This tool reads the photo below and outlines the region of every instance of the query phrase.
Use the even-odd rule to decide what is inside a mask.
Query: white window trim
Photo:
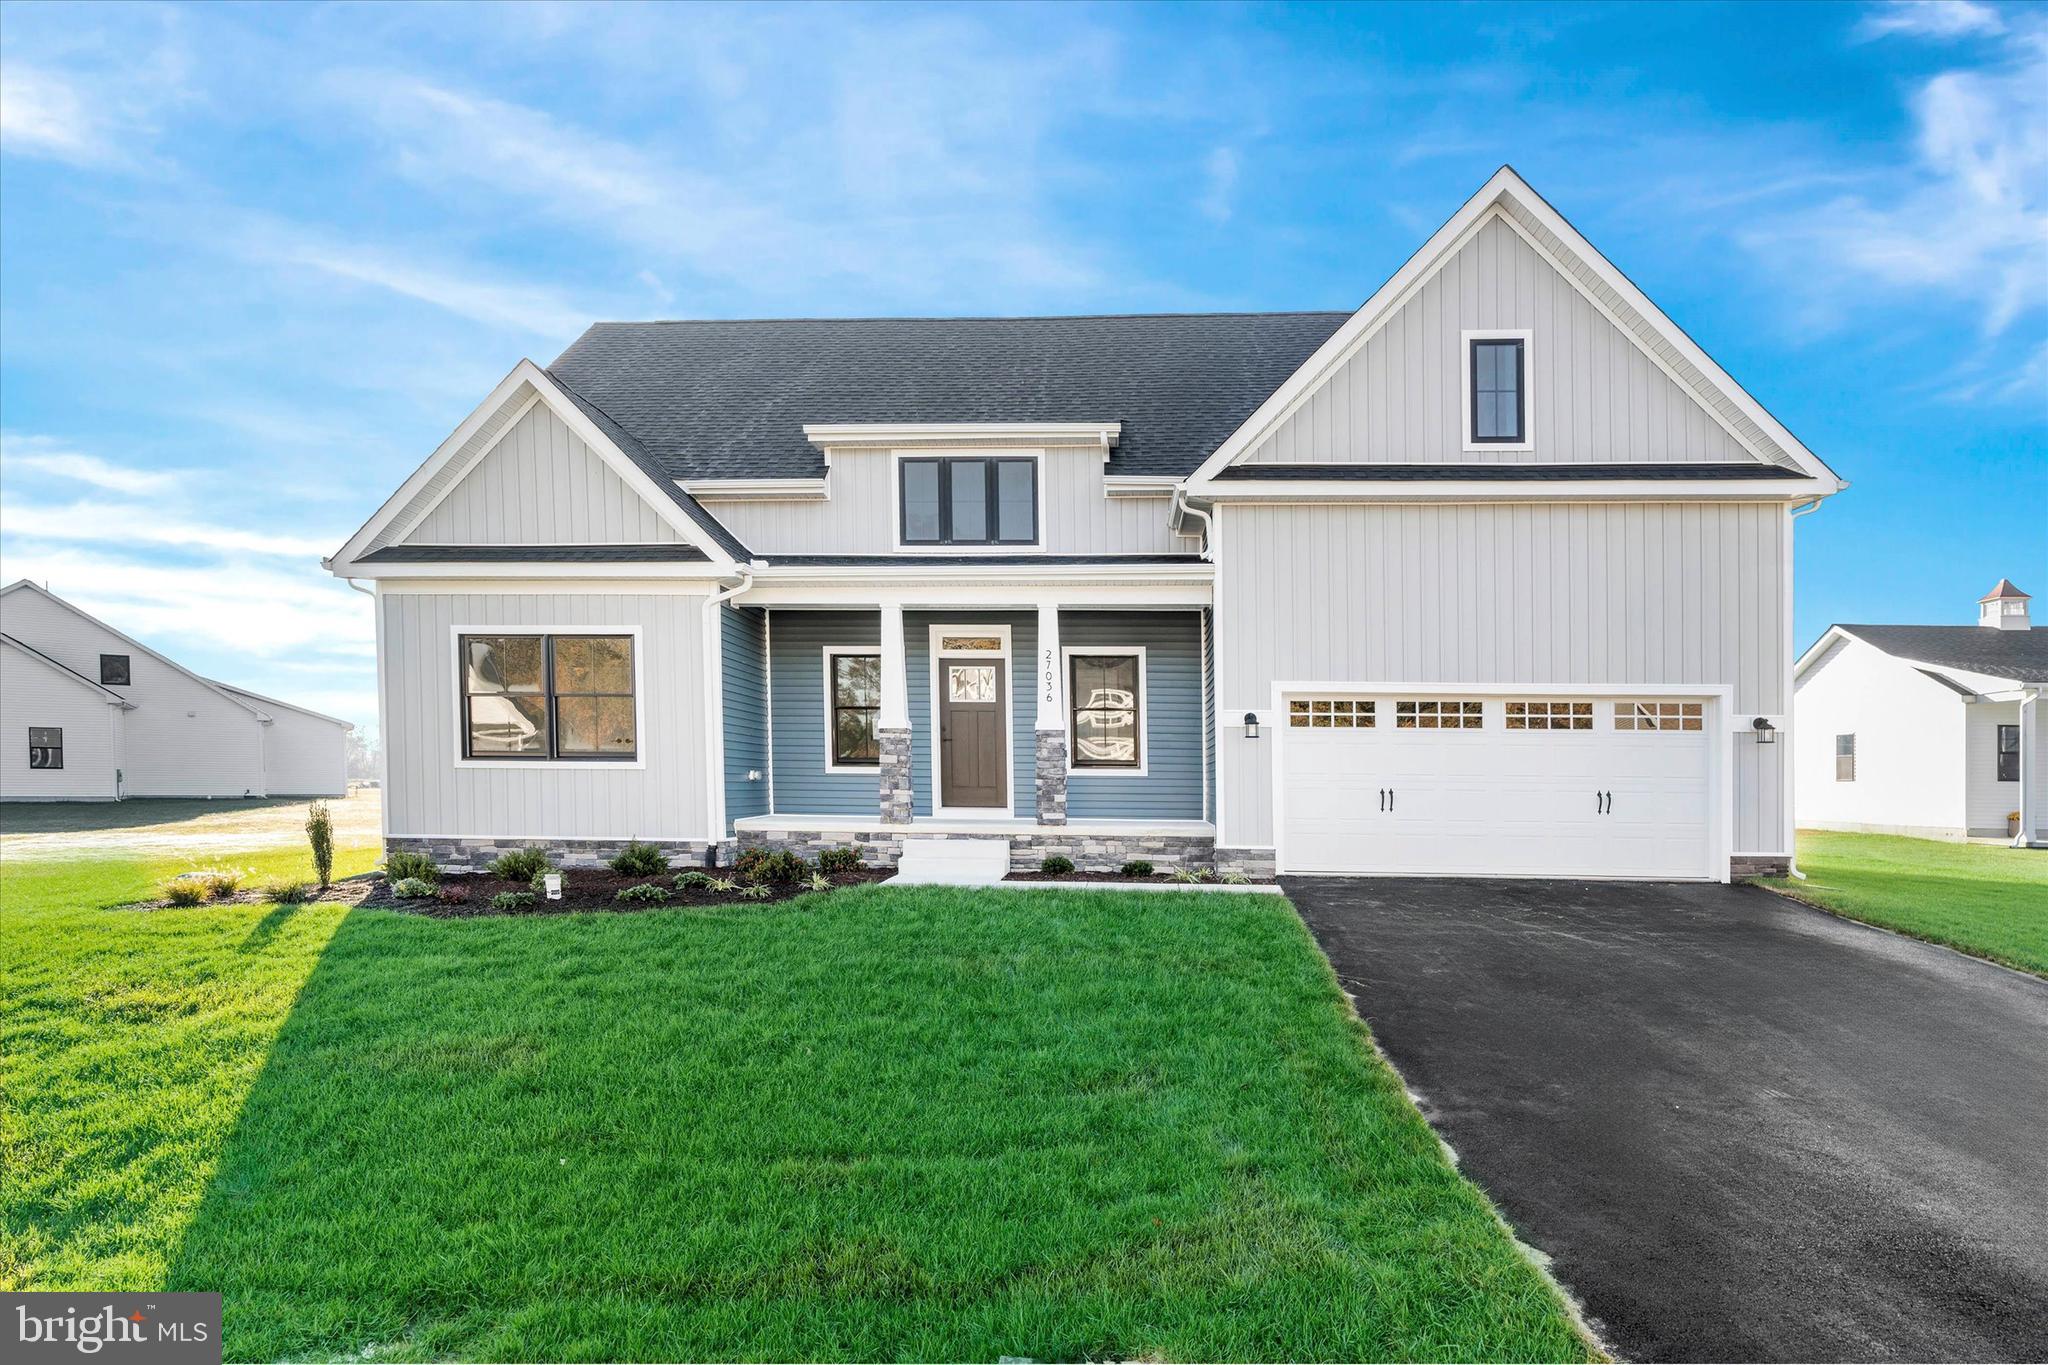
[[[448,689],[454,767],[461,768],[600,772],[643,770],[647,767],[645,661],[641,626],[637,624],[535,624],[511,622],[489,622],[451,625],[447,656],[454,666]],[[477,759],[466,756],[463,724],[464,662],[460,640],[466,635],[543,636],[628,636],[633,643],[636,754],[633,759]]]
[[[1034,554],[1044,553],[1047,541],[1046,452],[1036,448],[1000,449],[953,448],[949,449],[898,449],[891,452],[889,493],[891,513],[891,542],[897,554],[946,556]],[[905,459],[1029,458],[1035,463],[1035,540],[1029,544],[912,545],[904,543],[902,520],[903,502],[901,466]]]
[[[1015,818],[1017,775],[1015,757],[1015,714],[1017,702],[1014,673],[1012,630],[1008,624],[954,623],[931,624],[928,635],[928,770],[933,818],[978,819]],[[1000,659],[1004,678],[1005,802],[1002,807],[945,807],[941,769],[940,712],[942,664],[947,659]],[[1000,651],[953,651],[942,655],[941,642],[945,635],[996,636],[1000,641]]]
[[[1476,329],[1460,331],[1460,349],[1462,449],[1467,453],[1505,452],[1512,453],[1531,453],[1535,448],[1533,437],[1536,427],[1536,369],[1532,329]],[[1472,429],[1473,383],[1472,342],[1488,340],[1520,340],[1523,346],[1522,393],[1523,440],[1519,442],[1475,441]]]
[[[1151,747],[1149,728],[1149,700],[1147,647],[1139,645],[1062,645],[1061,686],[1067,704],[1068,742],[1067,774],[1071,778],[1139,778],[1148,776]],[[1096,767],[1077,765],[1072,724],[1073,712],[1071,692],[1071,659],[1076,654],[1088,656],[1128,656],[1136,658],[1138,665],[1136,711],[1141,761],[1135,767],[1117,766]]]
[[[880,764],[843,764],[835,761],[835,741],[833,723],[835,675],[834,660],[840,656],[875,657],[879,660],[881,649],[879,644],[865,646],[840,644],[829,644],[821,647],[823,658],[823,747],[824,771],[829,774],[879,776]]]
[[[1860,768],[1857,736],[1855,732],[1836,733],[1833,756],[1835,769],[1834,781],[1838,783],[1852,783],[1857,780]],[[1845,756],[1850,762],[1850,772],[1846,778],[1841,775],[1840,762]],[[1841,753],[1840,741],[1845,738],[1850,741],[1848,754]]]

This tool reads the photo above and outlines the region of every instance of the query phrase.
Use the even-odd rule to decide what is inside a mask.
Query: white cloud
[[[30,471],[123,494],[136,495],[166,492],[178,486],[189,476],[185,470],[146,470],[116,465],[73,448],[57,438],[12,432],[0,434],[0,462],[10,472]]]
[[[1996,35],[2005,32],[2006,26],[2000,15],[1989,6],[1968,0],[1892,0],[1865,15],[1855,30],[1860,38],[1871,39],[1892,35],[1940,39]]]
[[[273,556],[318,558],[331,552],[346,537],[339,535],[313,537],[233,529],[218,520],[172,511],[159,505],[89,501],[47,506],[11,499],[6,507],[9,534],[33,540],[126,545],[144,544],[228,553],[233,552]]]
[[[1205,188],[1198,205],[1204,216],[1218,222],[1228,221],[1232,213],[1240,169],[1239,155],[1233,147],[1217,146],[1204,162]]]
[[[46,158],[82,165],[95,165],[116,159],[119,148],[113,130],[94,104],[60,74],[17,61],[0,64],[0,151]]]
[[[278,264],[310,269],[335,278],[379,288],[488,325],[507,327],[563,341],[581,332],[593,314],[553,289],[406,261],[388,252],[324,241],[303,230],[273,223],[253,225],[248,238],[254,252]]]
[[[140,32],[117,40],[100,31],[87,36],[83,25],[24,6],[9,6],[9,56],[0,63],[0,152],[50,160],[90,169],[141,169],[153,163],[155,142],[166,113],[190,100],[189,68],[175,11],[157,10],[141,22]]]

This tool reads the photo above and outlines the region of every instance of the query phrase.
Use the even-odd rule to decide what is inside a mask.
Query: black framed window
[[[902,543],[909,545],[1031,545],[1037,543],[1037,462],[1034,457],[918,457],[901,461],[899,503]]]
[[[1471,342],[1471,435],[1474,443],[1521,443],[1526,439],[1525,366],[1525,344],[1520,338],[1476,339]]]
[[[39,770],[63,769],[63,731],[61,727],[29,727],[29,768]]]
[[[1852,734],[1837,734],[1835,752],[1835,775],[1837,781],[1846,782],[1854,781],[1856,776],[1856,736]]]
[[[1996,780],[2002,782],[2018,782],[2020,775],[2020,727],[2016,724],[1999,724],[1996,730]]]
[[[100,681],[103,686],[129,686],[131,678],[130,656],[126,654],[104,654],[99,655],[100,667]]]
[[[1140,666],[1137,654],[1075,654],[1069,656],[1069,697],[1073,768],[1134,768],[1141,765]]]
[[[877,729],[880,695],[880,657],[876,654],[829,654],[829,696],[832,761],[833,766],[879,766],[879,746]]]
[[[581,635],[467,635],[460,638],[464,756],[479,759],[631,760],[637,756],[633,639],[629,636]]]

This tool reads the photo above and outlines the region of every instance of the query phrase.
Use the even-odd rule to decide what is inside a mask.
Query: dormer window
[[[1038,543],[1038,459],[1027,456],[984,457],[911,457],[898,460],[900,543],[907,547],[1035,547]]]
[[[1531,403],[1528,331],[1463,332],[1465,344],[1464,403],[1465,448],[1469,451],[1530,451]]]

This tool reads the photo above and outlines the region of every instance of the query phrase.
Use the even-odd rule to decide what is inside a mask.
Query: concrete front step
[[[1001,883],[1010,868],[1009,839],[1005,836],[905,836],[894,884],[993,885]]]

